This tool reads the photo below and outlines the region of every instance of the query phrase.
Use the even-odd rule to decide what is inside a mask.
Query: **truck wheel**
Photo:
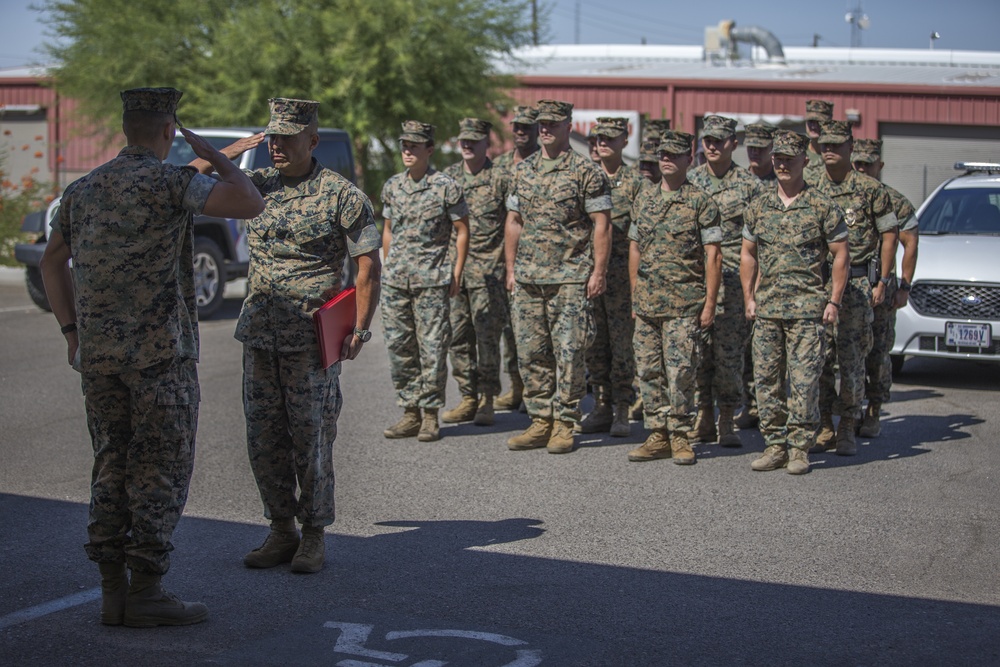
[[[199,318],[206,319],[216,312],[222,303],[225,285],[225,270],[223,256],[217,245],[210,239],[196,236],[193,249],[194,285]]]
[[[890,355],[891,365],[893,378],[901,374],[903,368],[905,357],[904,355]]]
[[[47,299],[39,267],[35,266],[26,266],[26,284],[28,293],[31,299],[37,306],[46,311],[51,312],[51,308]]]

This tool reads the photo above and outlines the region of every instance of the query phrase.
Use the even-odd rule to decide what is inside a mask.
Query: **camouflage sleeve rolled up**
[[[888,193],[898,222],[900,231],[909,231],[918,227],[915,209],[909,199],[897,190],[883,183],[883,186]]]
[[[444,200],[450,220],[454,222],[469,216],[469,210],[468,205],[464,197],[464,193],[462,188],[455,179],[449,179],[450,183],[444,188]]]
[[[886,232],[898,228],[899,224],[893,204],[886,186],[879,182],[879,187],[875,189],[872,205],[876,226],[879,232]]]

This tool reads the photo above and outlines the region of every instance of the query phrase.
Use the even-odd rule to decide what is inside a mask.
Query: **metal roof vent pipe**
[[[738,54],[737,43],[742,42],[762,47],[767,55],[767,63],[774,65],[785,65],[786,63],[782,45],[775,35],[766,29],[754,26],[737,28],[734,21],[722,21],[719,26],[719,31],[723,39],[727,41],[729,46],[729,56],[731,60],[738,60]]]

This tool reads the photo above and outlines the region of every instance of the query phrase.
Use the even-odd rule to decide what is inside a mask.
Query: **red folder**
[[[313,317],[323,368],[326,368],[342,359],[341,353],[345,338],[354,331],[356,316],[356,290],[353,286],[342,291],[314,312]]]

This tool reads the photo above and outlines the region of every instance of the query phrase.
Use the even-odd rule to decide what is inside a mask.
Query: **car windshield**
[[[958,188],[940,190],[919,217],[919,229],[922,234],[1000,235],[1000,188]]]
[[[164,162],[176,165],[186,165],[196,158],[196,156],[190,146],[179,132],[175,137],[168,155]],[[217,149],[220,150],[232,144],[237,139],[233,137],[202,136]]]

